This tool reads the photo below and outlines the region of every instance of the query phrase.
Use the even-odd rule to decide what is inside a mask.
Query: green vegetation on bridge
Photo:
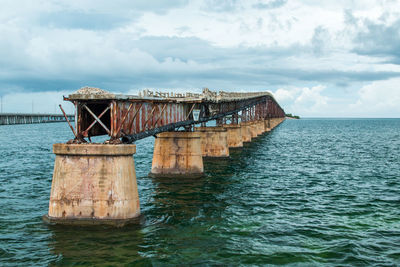
[[[300,119],[300,117],[296,115],[291,115],[293,114],[289,113],[284,115],[288,118],[296,119]]]

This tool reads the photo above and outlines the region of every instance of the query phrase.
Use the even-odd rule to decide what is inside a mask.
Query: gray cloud
[[[134,0],[136,1],[126,0],[103,1],[93,0],[82,0],[77,2],[69,1],[65,3],[60,4],[63,10],[82,11],[100,13],[106,14],[107,13],[117,14],[121,15],[126,14],[136,14],[146,12],[151,12],[159,14],[164,14],[171,9],[178,8],[188,5],[189,0],[176,0],[172,1],[158,0],[154,0],[150,1],[146,0]]]
[[[46,27],[73,29],[98,30],[109,30],[123,25],[131,19],[118,15],[95,13],[91,13],[79,11],[71,11],[67,12],[63,11],[61,12],[55,12],[46,14],[42,14],[39,19],[39,25]]]
[[[51,58],[55,59],[51,66],[35,68],[34,64],[38,64],[33,60],[24,60],[20,62],[15,62],[15,69],[23,70],[19,72],[10,70],[0,81],[0,93],[5,94],[11,87],[15,90],[36,91],[73,90],[85,85],[95,86],[115,91],[126,91],[133,88],[151,87],[168,88],[186,87],[193,88],[200,88],[206,86],[227,90],[231,89],[262,89],[295,84],[315,83],[348,84],[355,82],[381,80],[400,76],[398,72],[368,71],[344,71],[336,69],[327,70],[311,68],[301,65],[293,65],[286,61],[294,56],[313,57],[313,48],[299,45],[282,48],[267,48],[262,46],[250,48],[246,47],[223,48],[214,46],[206,41],[196,38],[145,37],[120,46],[122,50],[103,51],[104,55],[99,56],[106,47],[101,47],[92,54],[83,51],[86,57],[82,58],[77,54],[71,57],[63,52],[54,54]],[[57,66],[57,70],[52,69]]]
[[[279,8],[283,6],[287,3],[288,0],[270,0],[268,1],[263,1],[259,3],[253,5],[253,8],[260,9],[270,9]]]
[[[60,4],[58,7],[51,11],[41,13],[37,19],[40,26],[47,27],[73,29],[104,30],[108,30],[122,26],[128,22],[137,20],[144,12],[151,12],[159,14],[164,14],[171,9],[182,7],[188,4],[188,0],[167,1],[159,0],[148,1],[142,0],[129,1],[127,0],[119,0],[111,1],[105,4],[97,5],[97,2],[92,0],[84,0],[81,5],[74,6],[74,3]]]
[[[381,57],[383,61],[389,63],[400,64],[400,19],[398,19],[388,26],[382,23],[378,23],[367,20],[363,21],[366,29],[358,32],[354,39],[356,47],[353,51],[359,54],[377,57]]]
[[[204,11],[223,12],[231,12],[236,11],[241,8],[238,0],[206,0],[205,2]]]
[[[306,0],[292,3],[286,0],[208,0],[204,1],[126,0],[102,1],[97,0],[63,1],[45,0],[36,5],[27,0],[16,1],[7,1],[0,12],[0,96],[15,100],[6,103],[13,106],[19,104],[22,110],[27,111],[24,103],[32,104],[31,98],[50,99],[47,111],[52,110],[63,94],[87,85],[119,92],[130,92],[143,88],[175,89],[208,87],[217,90],[266,90],[275,91],[279,88],[288,92],[308,92],[313,88],[320,90],[314,97],[325,101],[340,101],[340,105],[331,105],[331,115],[343,109],[343,103],[360,103],[356,98],[368,88],[371,97],[386,86],[397,94],[397,85],[400,75],[398,66],[383,64],[390,63],[400,64],[400,23],[399,14],[390,13],[390,21],[377,5],[388,12],[397,6],[381,0],[361,4],[344,0],[329,2]],[[311,108],[307,101],[296,107],[303,107],[303,111]],[[385,97],[395,103],[391,94],[386,93]],[[371,104],[367,102],[361,109],[368,109]],[[324,105],[316,114],[327,111]],[[295,98],[289,96],[290,102],[294,102]]]
[[[123,0],[108,2],[100,7],[93,4],[93,0],[81,1],[81,7],[71,5],[61,12],[57,7],[51,11],[42,12],[33,22],[38,24],[28,28],[20,27],[0,28],[5,37],[0,39],[0,95],[14,91],[39,91],[74,90],[85,85],[89,85],[122,92],[135,88],[149,87],[170,88],[184,87],[197,88],[205,86],[222,89],[273,89],[280,86],[323,83],[345,88],[359,82],[382,80],[400,76],[400,72],[388,71],[355,70],[351,71],[341,69],[344,63],[328,65],[324,59],[332,60],[329,44],[332,38],[328,29],[321,26],[315,28],[313,36],[308,43],[287,45],[221,47],[195,37],[162,37],[148,36],[142,37],[132,31],[139,30],[134,27],[127,32],[115,28],[131,25],[132,20],[147,10],[162,13],[174,8],[186,5],[187,1],[176,1],[173,5],[160,0],[155,2],[139,1],[134,2]],[[358,32],[354,40],[356,53],[389,58],[394,62],[400,62],[400,52],[395,48],[400,47],[400,38],[398,32],[400,20],[388,26],[365,21],[366,30]],[[213,11],[235,12],[241,5],[237,0],[223,1],[209,0],[207,3]],[[274,8],[284,5],[286,1],[259,2],[259,8]],[[355,27],[359,22],[350,11],[346,11],[346,21]],[[179,28],[181,32],[191,33],[191,24]],[[261,29],[265,23],[258,17],[257,24]]]
[[[311,40],[311,45],[313,49],[314,54],[316,54],[318,56],[322,55],[326,52],[325,51],[327,45],[330,41],[330,36],[328,30],[321,26],[319,26],[315,28],[313,36]]]

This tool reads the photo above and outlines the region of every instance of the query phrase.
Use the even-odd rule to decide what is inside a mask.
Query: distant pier
[[[18,113],[0,113],[0,125],[4,125],[25,124],[46,123],[57,122],[65,122],[66,120],[63,114],[40,114]],[[67,115],[67,116],[70,121],[74,121],[74,115]]]

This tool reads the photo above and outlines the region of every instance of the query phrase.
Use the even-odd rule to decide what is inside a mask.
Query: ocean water
[[[206,177],[198,179],[158,179],[146,177],[151,167],[153,137],[137,142],[137,153],[135,157],[142,216],[138,224],[122,228],[49,226],[43,223],[41,217],[47,213],[54,159],[51,149],[53,143],[66,141],[72,137],[66,123],[0,126],[0,266],[161,266],[190,265],[257,266],[285,264],[299,266],[400,266],[400,119],[304,119],[286,121],[272,132],[259,137],[241,149],[231,150],[230,159],[205,160]]]

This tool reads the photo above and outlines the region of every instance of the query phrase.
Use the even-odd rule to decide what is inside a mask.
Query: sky
[[[215,90],[243,92],[258,91],[270,91],[287,113],[291,113],[306,117],[400,117],[400,0],[326,0],[201,0],[116,0],[110,1],[96,0],[0,0],[0,92],[2,112],[58,112],[57,105],[61,103],[72,113],[72,106],[62,100],[62,96],[71,93],[84,86],[98,87],[108,91],[126,94],[135,94],[140,90],[147,88],[163,91],[200,92],[205,87]]]

